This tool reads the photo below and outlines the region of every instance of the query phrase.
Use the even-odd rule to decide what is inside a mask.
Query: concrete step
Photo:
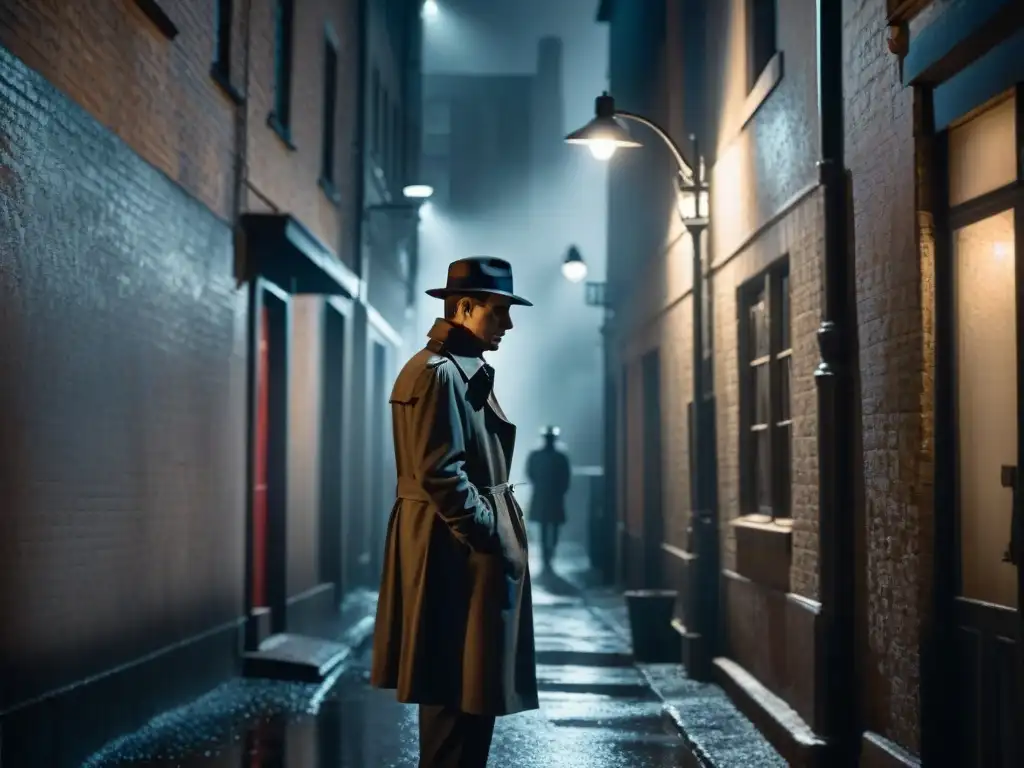
[[[248,677],[265,678],[288,681],[316,683],[322,682],[340,665],[346,660],[351,652],[351,646],[345,643],[307,636],[283,633],[270,636],[261,643],[259,649],[243,654],[243,676]]]

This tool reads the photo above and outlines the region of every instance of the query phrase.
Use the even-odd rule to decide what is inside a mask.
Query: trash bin
[[[633,644],[633,653],[635,661],[643,663],[679,663],[681,659],[681,639],[671,624],[678,593],[674,590],[631,590],[624,593],[627,606]]]

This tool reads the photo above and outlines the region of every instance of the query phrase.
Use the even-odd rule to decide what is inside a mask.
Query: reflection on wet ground
[[[125,739],[92,761],[89,767],[150,766],[157,768],[402,768],[416,766],[417,729],[415,708],[396,703],[391,692],[373,690],[367,685],[368,649],[326,694],[314,686],[239,680],[206,703],[178,713],[173,723],[169,718]],[[535,578],[535,615],[538,646],[538,670],[542,687],[541,710],[498,719],[490,763],[494,766],[588,768],[665,768],[682,764],[684,754],[678,736],[663,725],[661,702],[647,689],[635,667],[623,665],[628,651],[620,637],[599,621],[559,580],[542,574]]]

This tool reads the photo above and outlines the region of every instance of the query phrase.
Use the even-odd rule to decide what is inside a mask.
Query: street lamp
[[[432,186],[425,184],[411,184],[403,187],[403,193],[404,197],[412,199],[428,199],[433,196],[434,191]]]
[[[587,266],[576,246],[571,246],[568,251],[562,265],[562,273],[565,278],[573,283],[578,283],[587,277],[588,270]]]
[[[595,158],[608,161],[620,148],[634,148],[643,146],[630,135],[622,121],[644,125],[661,139],[675,160],[678,180],[678,212],[692,240],[693,286],[692,290],[693,412],[690,427],[696,449],[691,472],[692,540],[690,545],[697,556],[693,577],[689,581],[690,590],[685,599],[687,628],[684,637],[686,665],[691,676],[702,681],[711,679],[717,621],[718,567],[717,497],[715,425],[711,356],[704,353],[705,331],[711,351],[711,305],[706,306],[704,283],[706,275],[702,253],[702,236],[709,223],[709,188],[706,178],[703,158],[698,153],[695,137],[691,136],[696,164],[689,163],[680,148],[666,131],[654,122],[640,115],[616,109],[613,97],[605,92],[595,100],[595,118],[564,138],[567,143],[587,146]],[[658,552],[649,559],[656,564]]]

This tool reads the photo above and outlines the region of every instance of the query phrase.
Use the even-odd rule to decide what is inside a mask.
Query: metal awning
[[[241,217],[240,255],[245,279],[265,278],[289,293],[306,294],[342,295],[357,299],[360,292],[360,279],[352,270],[338,260],[331,250],[290,214],[248,213]]]

